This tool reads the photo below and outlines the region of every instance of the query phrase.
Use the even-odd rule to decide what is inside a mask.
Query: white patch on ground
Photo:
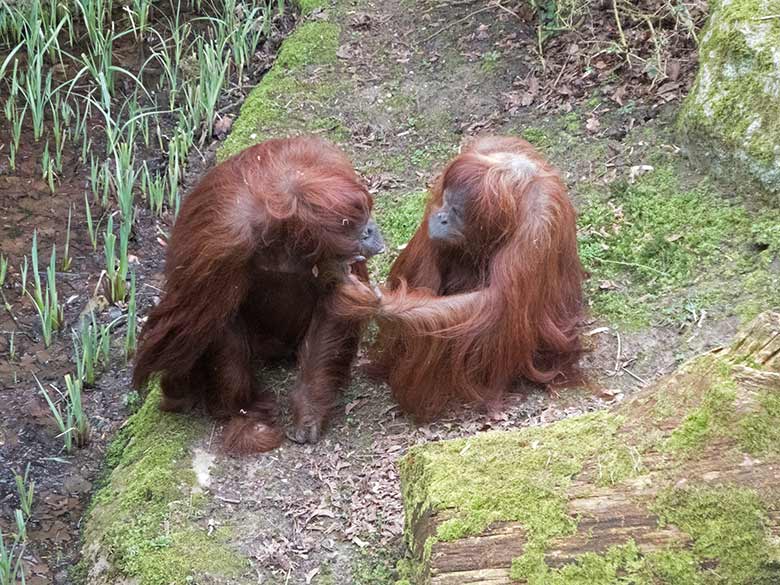
[[[745,138],[746,136],[746,141],[748,141],[751,139],[755,133],[757,131],[761,128],[762,122],[761,118],[756,116],[750,124],[746,130]]]
[[[216,456],[200,448],[196,448],[193,453],[192,467],[196,475],[197,481],[200,487],[205,489],[209,487],[211,483],[211,477],[210,470],[216,458]]]

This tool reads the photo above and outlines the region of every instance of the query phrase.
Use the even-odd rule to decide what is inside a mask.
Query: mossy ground
[[[733,312],[746,322],[757,314],[757,308],[771,306],[779,300],[780,274],[771,268],[778,255],[778,230],[780,211],[768,209],[750,213],[739,199],[730,198],[707,180],[687,187],[679,179],[679,170],[672,165],[663,163],[660,167],[630,183],[622,180],[605,189],[584,189],[580,226],[580,253],[587,270],[591,273],[588,290],[594,312],[611,320],[637,327],[647,326],[658,313],[673,321],[687,318],[686,311],[708,311]]]
[[[195,575],[212,575],[216,577],[229,577],[241,574],[246,569],[246,561],[225,546],[229,533],[223,528],[211,534],[200,516],[203,496],[193,488],[196,482],[191,466],[189,444],[209,427],[202,419],[164,413],[159,410],[159,389],[151,391],[141,409],[134,414],[111,445],[106,456],[107,474],[104,484],[94,496],[84,535],[84,547],[87,565],[81,572],[87,573],[97,567],[106,567],[100,575],[90,579],[89,583],[112,583],[122,579],[134,580],[145,585],[167,585],[171,583],[184,583]]]
[[[734,467],[747,455],[777,458],[778,450],[746,440],[759,435],[756,431],[780,426],[780,413],[774,392],[766,388],[755,397],[760,408],[749,418],[740,417],[736,404],[737,388],[731,362],[707,355],[686,367],[674,380],[614,413],[599,412],[561,421],[548,426],[431,444],[409,450],[401,465],[408,523],[428,513],[443,513],[445,519],[425,542],[407,542],[411,550],[424,551],[420,563],[403,565],[403,571],[413,582],[420,577],[436,542],[480,534],[491,522],[519,521],[524,527],[524,554],[513,561],[511,576],[530,585],[600,585],[672,583],[682,585],[773,583],[780,575],[776,562],[780,546],[772,536],[768,513],[780,503],[780,493],[730,487],[726,484],[698,484],[685,471],[692,459],[720,458]],[[647,485],[665,486],[656,495],[635,500],[656,516],[660,527],[672,523],[687,536],[663,549],[643,554],[632,540],[599,553],[585,553],[563,568],[550,568],[544,554],[555,541],[576,534],[579,520],[567,511],[568,490],[573,478],[587,476],[595,485],[609,486],[637,477]],[[644,457],[666,451],[665,464],[650,473],[642,463]],[[754,417],[762,419],[751,423],[749,434],[741,423]],[[733,445],[723,452],[724,439]],[[407,527],[408,538],[415,532]],[[648,411],[647,402],[656,407]]]
[[[336,59],[340,30],[336,24],[324,21],[314,21],[301,24],[283,44],[273,68],[263,78],[260,83],[247,98],[228,138],[219,150],[219,158],[224,159],[248,147],[271,137],[296,132],[331,131],[334,139],[342,137],[337,124],[306,115],[306,109],[316,108],[317,104],[332,97],[337,84],[323,83],[319,77],[310,77],[306,74],[318,66],[324,67],[332,66]]]

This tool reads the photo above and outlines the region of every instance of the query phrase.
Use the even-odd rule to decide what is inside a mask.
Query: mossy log
[[[406,518],[406,537],[412,559],[404,569],[407,582],[437,584],[586,584],[765,585],[780,583],[780,312],[764,312],[730,345],[687,362],[674,374],[639,393],[612,410],[580,416],[540,427],[430,444],[412,449],[401,462]]]

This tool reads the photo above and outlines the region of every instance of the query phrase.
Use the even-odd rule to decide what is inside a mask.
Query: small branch
[[[434,38],[440,34],[453,27],[472,18],[474,16],[478,14],[492,9],[495,5],[490,5],[473,11],[464,17],[452,22],[445,26],[439,29],[435,32],[422,40],[421,43],[425,43]]]
[[[12,308],[5,295],[1,288],[0,290],[0,298],[2,298],[2,301],[6,310],[19,331],[28,338],[31,342],[36,343],[39,341],[37,339],[31,335],[23,328],[13,312]]]
[[[624,371],[628,374],[633,378],[644,385],[647,385],[648,383],[646,380],[635,374],[628,369],[624,367],[623,366],[622,371]]]
[[[628,44],[623,30],[619,12],[617,5],[617,0],[612,1],[614,15],[620,37],[622,46],[626,49],[628,48]]]

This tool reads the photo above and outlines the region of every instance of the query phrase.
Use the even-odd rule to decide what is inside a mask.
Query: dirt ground
[[[605,184],[642,163],[643,152],[674,145],[647,143],[644,127],[652,133],[668,124],[695,71],[695,42],[681,33],[667,38],[664,79],[656,82],[648,73],[652,45],[636,27],[627,29],[630,43],[638,48],[626,59],[598,47],[614,36],[614,25],[599,2],[578,32],[561,34],[548,41],[540,56],[535,18],[518,2],[389,2],[359,0],[333,8],[344,28],[339,57],[341,74],[356,92],[327,106],[320,114],[346,130],[341,144],[350,152],[380,201],[423,190],[463,137],[485,132],[521,133],[525,127],[546,128],[555,137],[562,119],[574,111],[585,126],[571,132],[572,142],[552,144],[545,151],[561,170],[577,202],[580,184]],[[323,441],[310,447],[287,443],[267,456],[232,459],[218,453],[218,427],[195,447],[193,463],[200,485],[212,495],[203,519],[210,527],[229,526],[232,545],[250,560],[252,570],[242,583],[392,583],[395,562],[403,555],[403,517],[396,461],[411,444],[544,423],[611,404],[673,369],[682,360],[729,340],[738,324],[734,317],[715,317],[679,326],[660,322],[637,330],[622,329],[596,317],[583,329],[593,349],[584,362],[592,387],[557,395],[519,384],[499,416],[459,408],[435,423],[417,426],[398,411],[384,386],[369,382],[359,371]],[[127,403],[129,371],[119,362],[85,396],[93,431],[91,447],[64,458],[47,408],[31,381],[33,372],[45,383],[57,383],[70,368],[70,339],[63,333],[53,348],[43,349],[30,303],[18,298],[17,271],[23,254],[28,253],[33,226],[38,229],[46,258],[53,241],[61,246],[68,206],[75,205],[71,245],[74,267],[63,276],[67,323],[72,325],[93,294],[102,259],[91,250],[83,218],[83,190],[89,169],[80,168],[61,181],[57,197],[51,197],[36,168],[39,153],[31,146],[20,155],[20,171],[0,173],[0,212],[2,216],[2,252],[11,258],[10,283],[4,291],[14,309],[0,313],[0,510],[0,528],[16,504],[12,474],[30,461],[37,488],[27,583],[68,583],[67,568],[77,556],[78,528],[108,440],[131,412]],[[159,295],[164,248],[157,239],[170,225],[141,214],[131,250],[139,259],[139,314]],[[295,377],[294,369],[266,371],[283,404]],[[10,331],[15,331],[16,357],[8,360]],[[594,106],[587,101],[596,91],[608,98]],[[107,308],[102,317],[107,322],[122,308]],[[606,157],[594,159],[595,146],[603,146]],[[326,18],[320,11],[309,18]]]

